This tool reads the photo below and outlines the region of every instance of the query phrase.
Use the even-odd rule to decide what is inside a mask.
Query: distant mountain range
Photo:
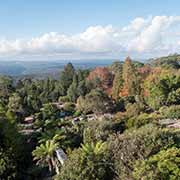
[[[18,61],[0,61],[0,74],[12,76],[23,76],[32,75],[44,76],[51,75],[53,76],[60,72],[63,69],[64,65],[71,61],[64,61],[66,60],[62,61]],[[85,69],[86,68],[93,68],[99,66],[105,66],[110,64],[115,60],[81,60],[77,61],[78,60],[72,62],[75,68],[81,68]]]
[[[60,74],[59,73],[68,62],[71,62],[77,70],[78,68],[83,69],[94,68],[100,66],[107,66],[111,64],[115,61],[119,61],[121,60],[116,60],[110,59],[112,60],[72,60],[74,61],[68,60],[47,61],[0,61],[0,75],[7,75],[15,77],[30,76],[42,77],[51,76],[58,77],[56,76]],[[178,54],[175,54],[163,57],[162,57],[146,60],[140,60],[140,62],[144,62],[142,63],[148,62],[153,65],[158,66],[166,65],[180,66],[179,61],[180,63],[180,55]]]

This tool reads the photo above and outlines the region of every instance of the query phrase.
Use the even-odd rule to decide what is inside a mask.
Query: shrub
[[[165,118],[180,118],[180,105],[173,105],[169,107],[167,106],[161,107],[159,111],[161,115]]]
[[[88,144],[83,144],[81,148],[77,149],[72,152],[62,168],[60,173],[56,179],[59,180],[111,180],[110,172],[107,155],[106,144],[101,142],[97,142],[95,145],[94,143]]]
[[[128,103],[126,107],[126,111],[127,117],[131,117],[138,116],[140,114],[141,110],[140,106],[136,103],[130,104],[132,103]]]
[[[126,127],[129,128],[133,127],[138,128],[146,124],[151,123],[155,120],[148,114],[144,113],[142,114],[138,115],[140,116],[134,117],[133,117],[127,120],[126,123]]]
[[[72,114],[75,110],[75,104],[70,102],[66,102],[63,107],[64,110],[70,112],[72,112]]]
[[[69,102],[70,101],[68,96],[60,96],[59,98],[59,102]]]
[[[118,132],[122,132],[124,130],[124,126],[121,122],[115,121],[117,122],[111,122],[113,121],[106,119],[108,120],[100,120],[92,121],[88,122],[84,131],[84,136],[83,138],[85,143],[89,143],[99,141],[99,140],[106,141],[107,139],[110,135],[111,134]]]
[[[92,112],[97,114],[101,113],[102,114],[107,112],[111,112],[113,108],[113,104],[112,99],[108,97],[108,96],[105,92],[100,89],[94,89],[89,93],[85,95],[87,96],[84,97],[80,96],[77,101],[77,108],[79,111],[83,111],[83,113],[92,113]]]
[[[114,163],[114,170],[118,179],[133,179],[133,175],[132,175],[134,164],[137,160],[143,160],[159,152],[159,151],[175,145],[179,147],[180,138],[179,135],[179,131],[171,131],[164,129],[160,129],[152,125],[147,125],[137,129],[133,130],[133,129],[129,130],[123,134],[115,135],[111,136],[109,140],[109,147],[111,154],[112,160]]]
[[[154,179],[169,180],[174,180],[179,179],[180,175],[180,149],[176,148],[177,147],[173,147],[166,150],[163,150],[156,154],[146,160],[142,161],[138,161],[135,165],[134,171],[133,173],[134,179],[139,180],[143,179],[144,180]]]

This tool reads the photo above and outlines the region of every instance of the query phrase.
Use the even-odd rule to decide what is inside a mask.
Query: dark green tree
[[[123,87],[123,84],[122,71],[120,70],[116,72],[113,82],[112,93],[112,97],[117,100],[118,99],[120,95],[120,91]]]
[[[14,90],[13,83],[13,82],[12,78],[11,78],[7,76],[2,76],[1,74],[0,79],[0,95],[1,101],[5,101],[3,102],[7,103],[9,97]]]
[[[64,95],[66,95],[67,91],[69,87],[72,83],[75,71],[75,70],[72,64],[70,63],[68,63],[64,68],[64,69],[61,73],[60,77],[60,81],[59,83],[61,84],[62,90]]]
[[[78,104],[77,106],[78,110],[85,112],[83,113],[93,112],[98,114],[98,113],[102,114],[101,113],[111,112],[112,108],[113,108],[113,104],[111,99],[109,98],[107,94],[105,94],[102,90],[98,89],[95,89],[93,90],[83,98],[84,97],[80,97],[78,100]]]

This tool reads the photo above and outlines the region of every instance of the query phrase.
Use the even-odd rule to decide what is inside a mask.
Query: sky
[[[127,56],[141,59],[162,56],[175,53],[180,53],[180,13],[179,9],[180,5],[180,0],[91,0],[5,0],[0,0],[0,60],[47,60],[82,59],[121,59]]]

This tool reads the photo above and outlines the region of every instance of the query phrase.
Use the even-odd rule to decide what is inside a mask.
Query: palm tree
[[[82,152],[83,156],[89,159],[90,158],[98,157],[102,155],[106,150],[107,144],[105,142],[99,141],[97,143],[91,142],[93,143],[87,143],[80,146],[82,146],[81,150],[82,148]]]
[[[45,132],[43,132],[41,133],[41,137],[40,137],[38,142],[41,143],[43,143],[49,140],[52,140],[56,142],[58,141],[62,141],[65,140],[66,137],[63,131],[61,130],[49,130]]]
[[[52,173],[55,168],[57,174],[59,173],[58,168],[57,160],[55,154],[55,150],[58,148],[59,144],[55,141],[54,137],[52,140],[48,140],[44,143],[37,147],[36,148],[32,153],[34,157],[34,161],[35,160],[38,162],[35,164],[45,166],[48,164],[49,169],[50,173],[51,171]]]
[[[80,163],[84,164],[81,166],[85,166],[82,168],[85,169],[86,174],[89,178],[90,179],[104,179],[107,175],[106,171],[108,166],[107,165],[108,162],[107,161],[106,155],[107,145],[105,142],[99,141],[97,143],[91,142],[93,143],[87,143],[83,145],[82,144],[81,150],[82,158],[82,162]]]

